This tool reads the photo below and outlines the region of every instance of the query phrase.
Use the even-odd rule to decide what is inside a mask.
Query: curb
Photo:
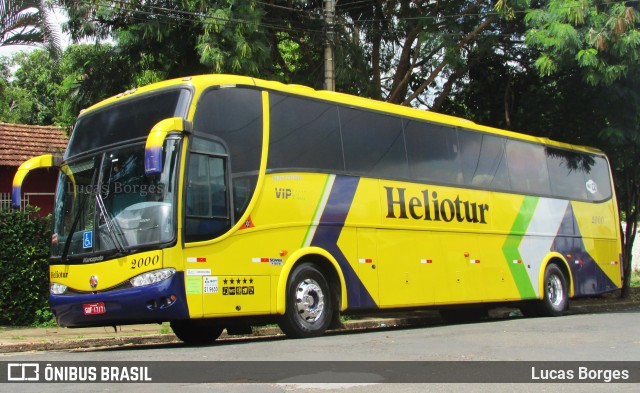
[[[139,345],[183,344],[172,332],[165,334],[145,334],[84,338],[72,338],[66,339],[58,337],[50,341],[24,341],[16,343],[6,343],[0,344],[0,354],[37,351],[86,350],[109,347],[119,347]],[[436,310],[416,311],[413,315],[407,316],[411,311],[399,317],[366,317],[361,319],[345,321],[339,329],[328,330],[328,334],[337,334],[356,331],[393,329],[406,327],[431,326],[445,324]],[[631,300],[621,300],[614,302],[600,302],[583,304],[579,301],[572,301],[567,315],[572,315],[601,312],[640,310],[640,304]],[[242,340],[265,337],[279,337],[284,335],[278,327],[267,326],[253,328],[253,333],[249,335],[237,336],[228,336],[225,331],[217,341],[236,340]],[[517,308],[505,307],[492,310],[489,314],[491,320],[497,320],[515,317],[522,317]]]
[[[0,354],[21,352],[40,351],[73,350],[92,349],[108,347],[120,347],[138,345],[183,344],[172,332],[165,334],[154,334],[131,336],[84,338],[78,339],[60,339],[53,341],[40,341],[0,344]],[[419,326],[440,321],[436,313],[434,317],[428,318],[423,316],[399,318],[379,318],[356,321],[347,321],[340,328],[327,331],[328,334],[352,331]],[[217,341],[238,340],[254,338],[279,337],[286,337],[278,327],[253,327],[253,333],[249,335],[235,335],[231,336],[224,332]]]

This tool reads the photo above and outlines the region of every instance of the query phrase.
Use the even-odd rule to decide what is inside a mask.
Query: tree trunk
[[[632,251],[637,229],[638,215],[640,207],[640,190],[638,186],[638,180],[634,171],[636,168],[629,168],[624,171],[623,182],[623,187],[627,188],[625,193],[626,197],[624,209],[626,225],[626,229],[623,234],[623,257],[623,280],[621,294],[622,299],[630,296],[630,288],[632,269]]]

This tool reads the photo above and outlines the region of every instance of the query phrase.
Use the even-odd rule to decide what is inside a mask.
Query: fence
[[[0,193],[0,211],[4,211],[11,210],[12,208],[11,193]],[[26,206],[30,204],[30,196],[53,196],[55,193],[26,193],[22,195],[20,206],[20,210],[23,210]]]

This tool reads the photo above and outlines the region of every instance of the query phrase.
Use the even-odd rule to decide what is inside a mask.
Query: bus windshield
[[[109,146],[136,139],[136,138],[145,139],[153,127],[161,120],[174,117],[185,117],[191,97],[191,92],[183,88],[174,88],[130,98],[126,98],[104,107],[93,110],[79,117],[72,133],[64,159],[70,159],[76,156],[103,149]]]
[[[52,257],[64,260],[68,257],[83,256],[84,263],[103,259],[87,257],[88,254],[120,254],[137,250],[142,246],[168,242],[175,237],[174,212],[176,194],[176,170],[180,139],[168,138],[164,146],[164,171],[158,176],[144,176],[144,147],[142,143],[112,149],[63,165],[56,195],[52,244]]]

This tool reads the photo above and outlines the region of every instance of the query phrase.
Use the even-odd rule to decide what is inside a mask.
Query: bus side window
[[[367,176],[395,179],[408,179],[408,172],[406,151],[402,128],[402,121],[398,117],[351,108],[340,107],[339,111],[341,131],[344,150],[346,172]]]
[[[500,190],[510,190],[509,176],[505,156],[504,139],[485,134],[463,130],[458,130],[458,136],[460,141],[462,154],[461,157],[464,182],[466,185],[481,188]]]
[[[506,146],[511,186],[513,191],[529,194],[550,195],[550,190],[549,179],[544,148],[540,145],[512,140],[508,140]]]
[[[588,164],[588,156],[584,154],[548,147],[546,150],[548,167],[551,186],[551,190],[554,196],[565,198],[583,200],[587,200],[587,192],[585,174],[585,169]]]
[[[337,106],[328,103],[274,93],[270,93],[270,129],[269,152],[267,166],[267,170],[284,170],[307,169],[332,172],[345,170]]]
[[[600,202],[612,198],[611,180],[611,176],[609,172],[609,165],[607,161],[604,157],[596,156],[590,156],[591,161],[590,165],[585,167],[585,177],[588,181],[585,185],[588,191],[589,200],[596,202]]]
[[[407,120],[404,127],[407,144],[407,153],[411,178],[415,180],[448,184],[462,184],[463,176],[461,168],[459,147],[456,128],[432,123],[411,120]]]

